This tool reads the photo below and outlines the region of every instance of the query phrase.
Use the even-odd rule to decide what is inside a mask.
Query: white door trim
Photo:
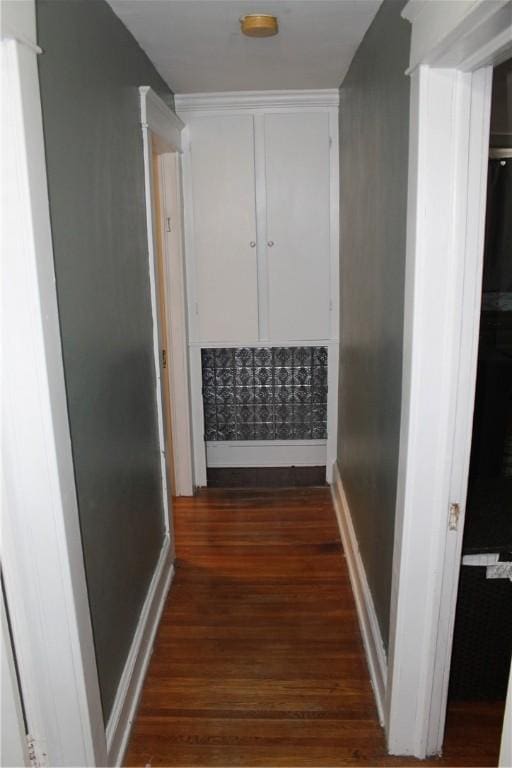
[[[184,123],[180,119],[149,86],[140,86],[139,89],[141,101],[141,122],[144,127],[149,129],[167,143],[170,151],[176,151],[181,152],[181,133],[184,127]]]
[[[181,153],[181,134],[184,124],[148,86],[140,86],[140,92],[145,181],[145,196],[151,300],[153,323],[153,339],[157,410],[161,461],[162,489],[164,505],[165,529],[173,542],[171,515],[169,507],[168,482],[165,455],[166,450],[161,380],[159,315],[157,294],[156,241],[154,210],[152,168],[152,153],[154,148],[161,157],[169,156],[166,161],[161,161],[162,181],[175,184],[176,190],[162,188],[162,204],[170,216],[169,206],[173,197],[176,202],[181,203],[181,180],[178,172],[172,180],[171,167],[176,161],[176,169],[180,168],[179,159],[174,160],[171,155]],[[173,428],[173,441],[175,457],[180,457],[175,468],[179,468],[177,495],[193,495],[191,443],[190,406],[189,396],[187,334],[185,314],[185,287],[181,251],[177,254],[169,252],[168,238],[164,238],[166,277],[167,310],[169,314],[167,319],[170,348],[170,359],[177,363],[166,368],[175,407],[180,411],[180,429]],[[179,224],[181,229],[181,210]]]
[[[2,214],[4,230],[2,313],[3,408],[2,566],[27,720],[39,766],[106,765],[106,744],[82,552],[64,377],[51,234],[35,32],[35,2],[8,3],[11,39],[2,38]]]
[[[448,4],[411,1],[402,13],[413,23],[411,62],[411,94],[402,414],[392,587],[386,722],[389,750],[394,754],[410,754],[421,758],[442,749],[449,669],[469,461],[470,419],[475,388],[485,205],[485,183],[488,152],[491,70],[486,66],[504,60],[512,35],[512,2],[471,0]],[[449,503],[458,502],[462,509],[458,530],[448,531]]]

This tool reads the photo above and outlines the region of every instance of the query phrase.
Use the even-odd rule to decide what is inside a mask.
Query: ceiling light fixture
[[[250,37],[268,37],[276,35],[278,32],[278,21],[277,17],[267,14],[250,14],[240,18],[241,30],[243,34]]]

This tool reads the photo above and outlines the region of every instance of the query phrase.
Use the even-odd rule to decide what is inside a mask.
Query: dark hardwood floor
[[[328,488],[249,491],[203,491],[196,498],[175,500],[174,510],[177,548],[177,573],[167,601],[126,758],[126,766],[404,766],[418,761],[387,756],[371,689],[348,575]],[[450,706],[444,756],[419,765],[497,766],[502,707],[482,703]]]

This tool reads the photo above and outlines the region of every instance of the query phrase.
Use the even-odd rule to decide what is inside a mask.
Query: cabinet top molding
[[[335,89],[322,89],[318,90],[290,90],[268,91],[247,91],[208,93],[180,94],[175,95],[175,102],[176,110],[181,113],[186,113],[190,112],[246,110],[284,108],[303,109],[312,108],[337,108],[339,104],[339,91]]]

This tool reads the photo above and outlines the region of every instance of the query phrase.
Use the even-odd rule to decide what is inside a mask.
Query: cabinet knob
[[[256,246],[256,242],[251,240],[249,244],[251,248],[254,248]]]
[[[274,241],[270,240],[267,243],[268,247],[273,247],[274,245]]]

